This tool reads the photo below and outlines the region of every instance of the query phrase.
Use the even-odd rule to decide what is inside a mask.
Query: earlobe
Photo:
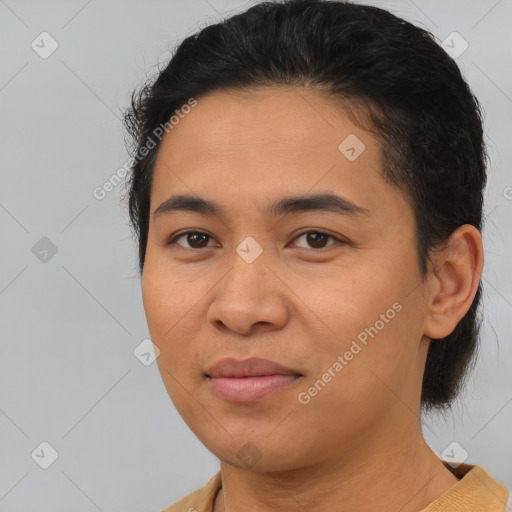
[[[473,226],[465,224],[457,228],[451,235],[444,249],[433,256],[433,269],[428,277],[430,294],[428,298],[427,311],[427,316],[425,320],[424,335],[432,339],[439,339],[448,336],[454,329],[470,308],[477,290],[483,268],[484,258],[482,239],[479,230]]]

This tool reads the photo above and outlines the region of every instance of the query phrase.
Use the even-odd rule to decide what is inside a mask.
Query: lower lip
[[[229,401],[237,403],[249,403],[259,401],[275,393],[289,387],[301,377],[297,375],[265,375],[267,376],[244,377],[236,378],[214,377],[208,377],[210,384],[215,392],[222,398]]]

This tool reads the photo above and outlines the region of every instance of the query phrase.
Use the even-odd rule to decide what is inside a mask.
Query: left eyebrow
[[[265,213],[274,216],[302,213],[310,211],[320,211],[331,212],[345,216],[371,216],[371,211],[340,196],[330,193],[324,193],[322,194],[305,195],[286,197],[282,198],[268,205]],[[221,217],[227,217],[225,209],[218,203],[197,196],[189,195],[176,195],[171,197],[159,205],[153,213],[153,217],[155,218],[178,211],[190,211],[205,215],[211,215]]]

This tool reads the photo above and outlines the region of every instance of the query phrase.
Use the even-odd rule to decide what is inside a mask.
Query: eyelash
[[[191,234],[198,234],[203,235],[213,240],[213,237],[205,232],[197,231],[186,231],[173,236],[171,238],[166,244],[168,246],[175,244],[176,240],[184,236]],[[337,242],[345,244],[349,243],[326,232],[318,230],[309,230],[301,233],[297,234],[294,240],[304,235],[312,233],[319,235],[323,235],[333,239]],[[182,249],[195,251],[199,251],[203,249],[211,248],[212,247],[194,248],[188,248],[177,245]],[[318,249],[309,249],[315,252],[319,252],[323,250],[326,250],[336,244],[331,244],[331,246],[326,247]]]

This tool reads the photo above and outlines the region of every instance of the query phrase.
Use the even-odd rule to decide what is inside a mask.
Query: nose
[[[252,263],[235,253],[232,262],[232,267],[225,275],[218,284],[215,295],[207,313],[207,320],[217,329],[234,332],[242,336],[248,336],[257,331],[270,331],[283,328],[288,320],[289,312],[288,302],[286,298],[286,287],[276,275],[276,271],[267,266],[267,259],[263,253],[257,258]]]

